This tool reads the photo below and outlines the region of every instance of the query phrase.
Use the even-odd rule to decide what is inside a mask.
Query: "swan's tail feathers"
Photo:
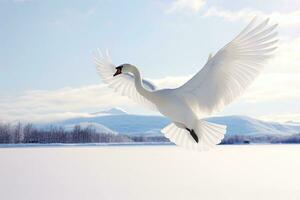
[[[161,130],[164,135],[172,142],[179,146],[189,149],[201,151],[210,149],[211,148],[215,147],[216,144],[219,144],[224,137],[224,135],[226,132],[226,126],[212,123],[207,121],[199,120],[194,128],[194,130],[197,135],[199,140],[198,143],[195,140],[191,135],[189,131],[185,129],[177,127],[173,122]]]
[[[199,143],[203,143],[201,144],[210,147],[214,147],[215,145],[220,143],[224,137],[224,135],[226,132],[226,126],[209,122],[202,120],[198,120],[196,124],[195,131],[199,138]]]

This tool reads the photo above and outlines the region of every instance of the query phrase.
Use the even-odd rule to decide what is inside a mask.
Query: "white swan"
[[[180,87],[173,89],[163,89],[159,90],[150,82],[142,79],[139,71],[135,66],[128,64],[124,64],[117,67],[112,63],[108,55],[96,58],[97,69],[100,75],[107,84],[116,91],[129,97],[139,103],[159,112],[169,118],[173,123],[162,129],[162,133],[173,142],[178,145],[188,148],[200,150],[208,149],[220,143],[223,138],[226,131],[226,126],[221,125],[208,122],[203,119],[227,105],[240,95],[259,73],[265,63],[276,48],[275,46],[277,42],[275,38],[277,34],[275,31],[277,24],[269,26],[268,19],[260,23],[254,18],[246,28],[236,37],[213,56],[210,56],[207,62],[201,70],[188,81]]]

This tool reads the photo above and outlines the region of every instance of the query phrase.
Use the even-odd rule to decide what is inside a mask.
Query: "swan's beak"
[[[118,66],[120,67],[116,67],[116,71],[117,70],[113,76],[116,76],[122,73],[122,67],[124,66]]]

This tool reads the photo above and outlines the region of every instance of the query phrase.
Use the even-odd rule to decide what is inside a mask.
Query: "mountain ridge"
[[[100,115],[124,115],[129,114],[126,111],[120,108],[116,107],[112,108],[106,110],[104,110],[97,112],[91,113],[89,114],[97,116]]]
[[[115,109],[109,109],[113,111],[112,113],[105,111],[106,114],[101,113],[91,117],[83,117],[73,118],[57,122],[51,125],[55,125],[65,127],[71,124],[73,125],[83,123],[100,124],[108,129],[120,134],[133,135],[161,135],[160,130],[169,124],[170,120],[162,116],[150,115],[143,115],[129,114],[123,110]],[[260,135],[264,134],[268,135],[277,134],[281,135],[292,134],[300,133],[300,125],[291,125],[287,123],[270,122],[261,120],[246,116],[240,115],[232,115],[228,116],[217,116],[204,119],[214,123],[222,124],[227,126],[227,135]]]

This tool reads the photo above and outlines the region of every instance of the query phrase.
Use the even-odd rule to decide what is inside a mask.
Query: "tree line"
[[[261,143],[280,144],[296,144],[300,143],[300,133],[297,134],[283,135],[270,134],[262,135],[234,135],[224,136],[226,137],[222,140],[221,144],[242,144],[257,143]]]
[[[125,135],[120,135],[116,134],[106,133],[97,132],[95,127],[90,126],[83,128],[79,125],[74,126],[74,128],[70,131],[66,131],[63,127],[51,126],[44,128],[37,128],[32,124],[25,124],[19,123],[15,125],[12,125],[8,123],[2,123],[0,126],[0,143],[5,144],[31,143],[111,143],[128,142],[132,142],[132,139]]]
[[[93,125],[88,126],[83,128],[79,125],[74,126],[73,130],[66,130],[62,127],[56,126],[50,126],[46,128],[37,128],[32,124],[29,123],[27,124],[18,123],[13,125],[8,123],[0,123],[0,144],[36,143],[47,144],[52,143],[123,143],[146,142],[169,142],[169,140],[163,136],[149,136],[141,134],[139,135],[128,135],[99,132],[96,129]],[[288,135],[270,135],[272,134],[264,135],[225,135],[225,137],[220,144],[237,144],[260,143],[271,143],[275,144],[280,143],[300,143],[300,133],[296,134]]]

